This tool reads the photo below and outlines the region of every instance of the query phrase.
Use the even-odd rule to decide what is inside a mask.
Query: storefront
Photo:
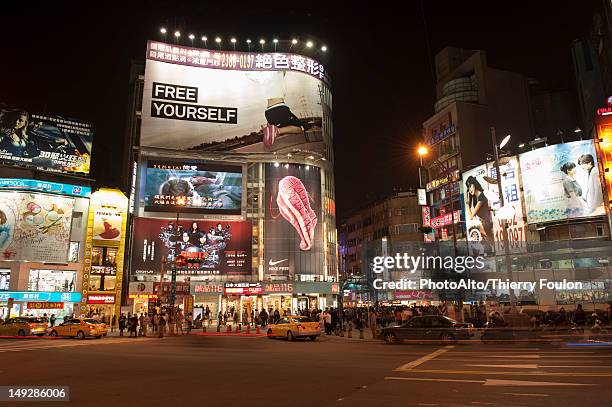
[[[49,316],[53,314],[58,318],[69,317],[75,314],[78,309],[78,304],[81,300],[81,294],[77,292],[60,292],[38,291],[4,291],[0,293],[0,317],[4,318],[25,315],[43,316],[45,313]]]
[[[263,305],[269,314],[277,310],[282,314],[283,310],[292,309],[293,283],[287,283],[283,282],[275,283],[264,283],[264,288]]]
[[[190,289],[190,293],[193,298],[193,316],[194,320],[198,318],[204,319],[206,315],[206,310],[208,309],[211,320],[217,320],[219,311],[221,306],[221,301],[224,291],[224,283],[218,282],[197,281],[195,282],[191,282]]]
[[[328,307],[337,307],[338,303],[339,283],[335,282],[295,282],[293,288],[294,292],[293,299],[293,312],[299,312],[305,309],[312,309],[317,308],[323,310]]]
[[[263,284],[260,282],[241,282],[237,283],[224,283],[224,294],[221,300],[221,311],[230,315],[236,315],[236,319],[242,323],[253,322],[255,310],[259,311],[263,305],[262,299],[263,289]]]
[[[152,313],[156,306],[157,300],[159,297],[154,291],[154,282],[130,282],[129,284],[128,299],[128,303],[132,303],[132,308],[131,312],[138,314],[145,313],[145,314]]]
[[[105,322],[105,323],[110,324],[112,316],[115,314],[115,305],[118,300],[114,294],[95,294],[89,293],[86,298],[87,308],[87,315]]]

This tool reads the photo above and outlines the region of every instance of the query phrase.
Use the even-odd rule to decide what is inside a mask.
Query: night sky
[[[160,26],[182,30],[185,45],[189,45],[186,34],[245,38],[291,38],[295,35],[310,34],[319,38],[329,47],[327,67],[332,77],[337,205],[340,219],[348,210],[364,204],[364,197],[373,198],[399,187],[406,189],[416,186],[418,176],[414,149],[421,134],[421,123],[433,113],[434,93],[432,72],[433,56],[446,45],[486,50],[490,65],[538,78],[544,84],[574,88],[570,52],[571,41],[587,35],[597,1],[515,1],[511,2],[437,1],[373,2],[358,7],[357,2],[239,2],[183,1],[149,1],[91,10],[83,10],[84,2],[47,2],[43,4],[12,2],[11,6],[4,5],[0,20],[0,103],[92,121],[94,125],[93,174],[98,186],[118,186],[118,155],[122,148],[126,119],[129,70],[131,60],[144,60],[146,39],[159,39]]]

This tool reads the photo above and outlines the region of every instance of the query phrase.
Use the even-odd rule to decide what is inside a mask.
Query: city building
[[[87,289],[83,285],[83,273],[85,266],[86,242],[92,181],[89,177],[89,172],[93,132],[90,123],[64,117],[27,111],[22,109],[2,106],[0,110],[0,127],[2,134],[0,145],[0,293],[0,318],[28,314],[62,317],[87,313],[86,303],[82,302]]]
[[[241,322],[252,321],[253,314],[263,309],[296,312],[302,309],[336,306],[338,290],[330,79],[324,65],[313,58],[288,52],[291,45],[279,40],[277,52],[235,52],[201,49],[148,41],[144,71],[134,64],[128,128],[129,148],[126,179],[130,191],[128,241],[124,305],[128,311],[153,312],[154,307],[176,304],[196,317],[209,311],[214,319],[219,315],[234,315]]]
[[[348,214],[339,227],[339,265],[340,277],[343,284],[342,303],[346,306],[365,304],[377,301],[393,301],[403,293],[392,293],[386,290],[375,290],[372,285],[372,281],[376,278],[368,262],[371,257],[383,253],[400,252],[405,243],[422,241],[423,234],[420,230],[421,214],[421,208],[418,204],[418,198],[416,192],[399,192],[366,205]],[[384,275],[385,279],[397,279],[395,275]],[[401,298],[407,300],[411,298]]]
[[[490,127],[495,127],[498,140],[512,133],[514,144],[526,143],[533,139],[534,127],[529,105],[529,87],[527,79],[521,74],[494,68],[488,65],[486,54],[483,50],[469,50],[451,47],[446,47],[435,56],[436,90],[435,114],[423,122],[423,138],[428,151],[422,158],[424,169],[421,182],[427,192],[431,218],[462,210],[462,200],[460,194],[460,173],[465,169],[483,162],[494,153]],[[435,228],[436,240],[465,240],[464,218],[453,223]]]

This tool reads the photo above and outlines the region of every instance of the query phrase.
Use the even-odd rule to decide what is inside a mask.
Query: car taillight
[[[297,325],[298,331],[299,329],[303,329],[305,328],[301,325],[299,324]]]

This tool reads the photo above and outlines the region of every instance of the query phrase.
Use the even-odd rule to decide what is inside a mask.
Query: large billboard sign
[[[170,273],[173,265],[177,265],[177,273],[181,275],[249,275],[252,271],[251,257],[252,231],[252,226],[250,222],[242,221],[213,221],[191,220],[180,221],[177,231],[175,221],[170,220],[147,218],[136,218],[134,223],[132,259],[131,265],[133,274],[160,274],[162,266],[162,259],[165,264],[165,273]],[[175,262],[175,253],[179,256]]]
[[[464,202],[466,210],[466,220],[468,240],[471,251],[481,253],[503,253],[504,248],[503,227],[503,219],[507,219],[510,253],[522,253],[526,251],[526,244],[525,229],[521,199],[520,172],[517,156],[504,158],[500,166],[501,180],[504,202],[504,208],[500,209],[496,170],[493,162],[481,165],[463,173]]]
[[[612,202],[612,116],[608,115],[604,116],[600,116],[595,118],[597,129],[597,140],[595,144],[599,153],[599,156],[602,161],[603,174],[607,191],[607,203]]]
[[[20,192],[0,192],[0,260],[31,261],[53,263],[67,263],[69,250],[72,215],[74,204],[74,198],[51,195]]]
[[[282,53],[246,53],[197,49],[150,41],[148,45],[143,99],[141,145],[146,146],[185,150],[255,152],[279,152],[300,149],[321,152],[326,151],[323,136],[324,111],[329,114],[331,107],[326,72],[323,66],[313,59],[298,55]]]
[[[7,164],[32,167],[48,171],[89,174],[93,134],[91,124],[81,121],[54,116],[50,116],[33,113],[24,110],[11,108],[0,108],[0,161]]]
[[[176,201],[180,199],[180,211],[193,213],[237,215],[241,214],[242,192],[242,167],[234,165],[227,165],[196,163],[184,163],[149,161],[147,166],[144,192],[145,210],[157,212],[176,212],[178,206]]]
[[[593,140],[584,140],[554,145],[524,153],[519,156],[524,192],[526,213],[528,223],[535,223],[605,215],[598,162]]]
[[[323,275],[323,248],[322,239],[323,233],[321,195],[321,176],[319,168],[307,165],[287,164],[267,164],[265,170],[266,209],[264,231],[264,268],[266,274],[292,276],[297,273]]]

